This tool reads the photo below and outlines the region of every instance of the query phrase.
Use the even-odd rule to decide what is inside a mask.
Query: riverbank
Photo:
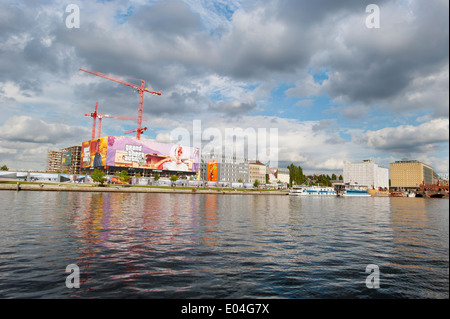
[[[69,192],[105,192],[128,193],[172,193],[195,194],[217,194],[240,195],[287,195],[288,191],[268,190],[246,190],[214,189],[191,188],[171,187],[157,187],[135,186],[110,185],[102,187],[88,184],[40,184],[36,183],[30,184],[21,184],[19,186],[21,191],[46,191]],[[0,184],[0,190],[18,190],[17,184]]]

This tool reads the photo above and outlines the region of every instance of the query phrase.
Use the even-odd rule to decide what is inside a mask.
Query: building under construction
[[[161,143],[149,140],[140,140],[119,136],[105,136],[103,137],[83,142],[81,148],[81,154],[80,159],[81,171],[88,173],[96,169],[102,170],[109,175],[125,170],[132,176],[139,174],[142,176],[150,177],[157,173],[161,176],[179,175],[182,176],[197,176],[199,171],[199,148],[173,144]]]
[[[81,145],[77,145],[57,150],[52,150],[48,152],[47,157],[47,165],[46,170],[47,172],[56,173],[80,174],[81,170]]]

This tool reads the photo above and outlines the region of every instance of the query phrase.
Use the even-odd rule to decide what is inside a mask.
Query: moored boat
[[[336,194],[335,189],[332,187],[328,187],[308,186],[294,186],[292,190],[290,191],[289,195],[296,196],[335,196]]]
[[[371,196],[368,191],[369,190],[362,190],[364,189],[358,190],[354,189],[351,189],[347,190],[341,195],[344,196],[351,197],[349,196],[356,197],[369,197]]]
[[[349,184],[347,185],[346,185],[344,193],[343,192],[342,196],[351,197],[370,197],[369,189],[365,186],[360,185],[356,184]]]

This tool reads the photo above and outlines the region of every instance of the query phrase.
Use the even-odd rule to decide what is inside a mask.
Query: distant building
[[[211,153],[207,153],[201,155],[200,170],[200,180],[207,181],[226,182],[235,183],[240,182],[245,183],[249,183],[249,163],[246,158],[232,157],[221,155],[216,155]]]
[[[448,186],[449,184],[449,174],[447,173],[438,173],[437,176],[437,180],[432,182],[434,183],[432,184],[437,184],[439,181],[440,185],[444,185]]]
[[[47,158],[47,164],[46,171],[49,172],[55,173],[56,172],[60,172],[61,170],[61,151],[54,150],[52,151],[48,151]]]
[[[289,172],[286,168],[286,170],[279,169],[278,172],[277,177],[279,181],[285,184],[289,184],[290,182],[290,177]]]
[[[381,167],[369,160],[365,160],[357,163],[352,163],[348,162],[344,163],[343,177],[344,183],[357,183],[364,186],[375,189],[382,188],[389,188],[389,169]]]
[[[73,146],[57,150],[49,151],[47,157],[47,172],[58,173],[76,174],[80,174],[81,158],[81,146]]]
[[[404,159],[390,164],[391,187],[396,188],[403,188],[407,189],[414,188],[419,188],[421,183],[425,182],[427,184],[433,184],[433,171],[432,167],[416,160],[408,160]]]
[[[62,149],[61,158],[61,164],[62,172],[68,171],[67,172],[67,173],[72,174],[80,174],[81,170],[81,145],[76,145],[78,146],[73,146]]]
[[[262,163],[258,161],[249,161],[249,183],[253,184],[257,179],[261,185],[266,183],[267,166]]]

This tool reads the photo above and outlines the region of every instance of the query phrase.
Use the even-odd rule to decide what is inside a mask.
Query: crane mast
[[[145,129],[142,128],[142,122],[144,98],[144,93],[149,93],[155,95],[161,95],[161,92],[150,91],[148,88],[145,88],[145,80],[141,80],[141,86],[136,85],[136,84],[119,79],[103,73],[97,72],[82,68],[79,68],[79,70],[101,77],[121,84],[126,85],[133,88],[137,90],[139,94],[139,101],[137,121],[137,128],[135,129],[136,135],[136,139],[139,140],[141,135]]]
[[[96,119],[98,119],[99,120],[98,125],[98,138],[102,137],[101,136],[102,120],[104,118],[113,118],[117,119],[128,120],[136,121],[139,119],[134,118],[104,114],[99,114],[97,111],[98,106],[98,102],[96,102],[95,108],[94,112],[87,114],[85,114],[85,116],[94,118],[93,119],[92,134],[92,138],[90,139],[95,139],[96,123]],[[142,121],[146,121],[145,119],[141,119]],[[125,134],[129,134],[126,131]]]

